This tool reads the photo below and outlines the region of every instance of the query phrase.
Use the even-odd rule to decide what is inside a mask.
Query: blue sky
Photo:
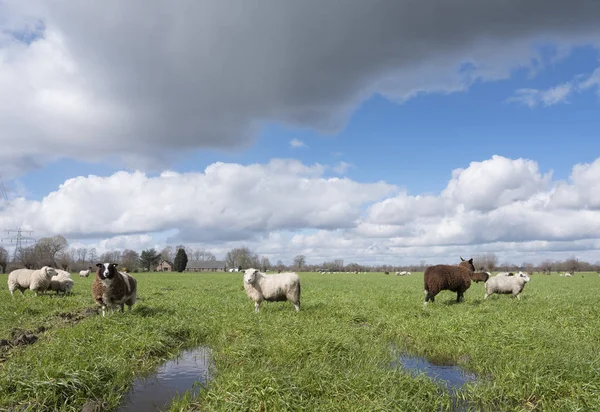
[[[600,177],[600,51],[597,4],[580,0],[582,4],[540,8],[527,22],[522,19],[532,5],[519,3],[498,9],[494,5],[473,9],[467,2],[448,8],[442,20],[435,8],[407,8],[403,2],[383,2],[377,10],[356,4],[346,10],[344,19],[331,22],[335,4],[322,2],[323,13],[315,14],[307,3],[268,2],[241,15],[230,15],[219,2],[194,5],[195,14],[174,5],[157,5],[147,13],[171,13],[179,18],[146,24],[132,4],[119,4],[120,13],[131,17],[129,25],[119,21],[107,28],[111,11],[100,7],[58,6],[50,10],[41,2],[31,9],[13,2],[0,4],[0,95],[11,97],[0,101],[1,176],[9,192],[12,204],[0,206],[0,229],[16,224],[35,229],[37,237],[64,234],[74,247],[84,245],[102,250],[153,247],[182,242],[220,255],[242,244],[277,261],[305,253],[311,262],[342,257],[350,261],[404,263],[426,260],[453,261],[456,254],[498,253],[503,260],[561,259],[578,251],[582,259],[594,259],[600,240],[588,235],[600,226],[600,202],[594,194]],[[233,24],[240,29],[235,33],[222,31]],[[434,35],[429,30],[432,21],[438,21]],[[282,28],[280,18],[292,19]]]

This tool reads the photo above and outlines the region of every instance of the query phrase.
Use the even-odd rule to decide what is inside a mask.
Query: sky
[[[155,248],[179,244],[209,250],[222,259],[230,248],[245,246],[275,262],[291,263],[295,255],[304,254],[310,265],[341,258],[347,263],[402,265],[448,263],[484,253],[495,253],[501,262],[523,263],[576,257],[591,262],[600,261],[600,8],[598,0],[488,0],[357,1],[349,0],[266,0],[252,4],[230,0],[206,0],[201,2],[107,1],[100,3],[4,0],[0,2],[0,173],[8,199],[0,199],[0,229],[31,229],[35,238],[63,234],[72,247],[95,247],[97,251]]]

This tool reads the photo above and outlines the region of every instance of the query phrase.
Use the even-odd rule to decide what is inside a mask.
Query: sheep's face
[[[259,271],[256,269],[254,269],[250,268],[252,269],[247,269],[244,274],[244,282],[249,284],[253,284],[256,280],[257,275]]]
[[[473,272],[475,272],[475,268],[473,262],[473,258],[466,260],[461,257],[461,262],[459,265],[468,269],[472,271]]]
[[[116,266],[117,268],[118,264],[116,263],[98,263],[96,266],[98,267],[97,272],[98,276],[102,279],[111,279],[115,277],[117,272]]]
[[[54,268],[47,266],[45,266],[41,269],[42,271],[48,279],[51,279],[52,277],[57,275],[58,273]]]
[[[526,283],[530,281],[530,279],[528,275],[524,273],[519,273],[518,277],[524,280],[525,282]]]

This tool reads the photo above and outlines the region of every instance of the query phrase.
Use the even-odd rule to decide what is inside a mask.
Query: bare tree
[[[120,263],[121,259],[122,256],[121,251],[115,250],[113,251],[108,251],[104,253],[101,255],[99,260],[103,263]]]
[[[265,271],[269,270],[271,268],[271,264],[269,260],[266,256],[263,256],[261,259],[260,266],[260,270],[264,272]]]
[[[254,262],[254,258],[258,259],[257,255],[253,254],[247,247],[242,247],[240,248],[235,248],[227,252],[226,259],[225,258],[227,267],[234,268],[247,268],[252,267]],[[258,267],[259,265],[253,266]]]
[[[478,255],[474,257],[474,266],[479,270],[483,270],[492,272],[496,270],[498,262],[497,256],[493,253],[486,253],[484,254]]]
[[[89,251],[89,260],[92,265],[94,265],[96,264],[98,260],[98,256],[97,252],[95,248],[91,248]]]
[[[293,266],[297,268],[300,271],[306,264],[306,257],[303,255],[298,255],[294,258],[293,262]]]
[[[281,260],[278,260],[276,264],[275,270],[276,269],[278,271],[282,271],[286,269],[285,266]]]
[[[573,256],[569,258],[564,262],[565,270],[566,270],[573,274],[578,271],[579,271],[580,267],[580,263],[578,259],[574,256]]]
[[[170,246],[166,246],[161,252],[161,260],[164,261],[168,262],[172,264],[173,263],[174,255],[173,248]]]
[[[9,255],[7,250],[2,246],[0,246],[0,266],[2,269],[2,273],[6,273],[6,268],[8,264],[9,260]]]
[[[530,275],[533,275],[535,269],[533,264],[528,262],[523,262],[522,266],[526,273]]]
[[[551,272],[553,267],[553,262],[550,260],[543,260],[538,266],[541,272],[545,273],[549,276]]]
[[[122,252],[121,259],[121,267],[127,268],[131,272],[137,272],[139,268],[140,262],[140,257],[139,253],[133,250],[127,249]]]
[[[202,249],[196,249],[191,252],[191,254],[192,260],[201,261],[215,261],[217,260],[215,255],[209,251]]]

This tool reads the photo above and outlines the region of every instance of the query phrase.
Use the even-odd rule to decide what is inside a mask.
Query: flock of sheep
[[[485,300],[490,295],[495,293],[500,294],[513,294],[518,300],[526,283],[530,281],[529,276],[522,272],[515,274],[506,272],[502,272],[492,277],[489,272],[475,272],[475,268],[473,264],[473,259],[466,260],[461,257],[461,262],[457,265],[437,265],[426,268],[424,275],[424,291],[426,295],[424,304],[427,305],[429,301],[434,302],[435,297],[441,290],[449,290],[457,293],[457,302],[462,302],[465,291],[470,287],[472,281],[478,282],[481,281],[485,282],[485,286],[486,292],[484,298]]]
[[[476,272],[472,259],[466,260],[461,257],[461,262],[457,265],[436,265],[425,268],[424,279],[425,305],[434,301],[436,295],[443,290],[457,292],[457,302],[461,302],[465,292],[473,282],[485,282],[485,299],[492,294],[513,294],[518,300],[526,283],[530,281],[529,276],[522,272],[514,273],[502,272],[493,277],[489,272]],[[288,301],[292,303],[296,311],[300,311],[300,301],[301,289],[299,276],[294,271],[269,275],[253,268],[244,270],[243,283],[247,297],[255,303],[255,311],[259,313],[261,302]],[[124,312],[124,304],[130,310],[136,301],[137,287],[137,280],[124,271],[117,270],[118,263],[97,263],[96,275],[92,284],[92,296],[97,305],[101,307],[103,317],[107,309],[118,307]],[[66,295],[70,293],[74,283],[69,272],[45,266],[38,270],[18,269],[11,272],[8,277],[8,287],[12,296],[15,290],[20,290],[24,294],[25,289],[30,289],[37,296],[38,292],[43,293],[49,290]],[[91,267],[80,272],[80,277],[88,277],[92,271]],[[397,276],[410,276],[410,271],[395,272]],[[571,276],[571,274],[561,274],[561,276]]]

